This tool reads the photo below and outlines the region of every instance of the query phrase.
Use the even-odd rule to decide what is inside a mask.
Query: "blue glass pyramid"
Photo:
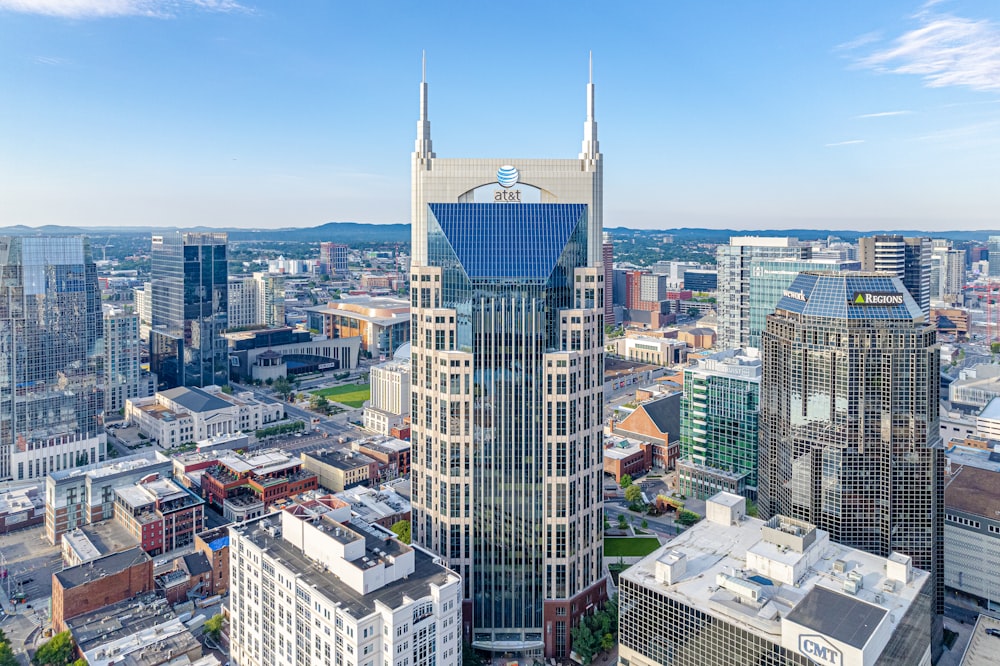
[[[546,204],[434,203],[428,204],[431,215],[440,228],[469,278],[474,280],[493,278],[545,280],[551,275],[574,231],[580,224],[586,222],[586,204]]]

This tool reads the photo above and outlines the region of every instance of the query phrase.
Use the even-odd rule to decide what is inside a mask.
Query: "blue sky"
[[[510,7],[489,3],[178,0],[0,0],[0,224],[145,225],[273,227],[318,225],[327,221],[406,222],[409,215],[409,163],[417,116],[421,50],[427,49],[432,138],[438,157],[575,157],[582,137],[588,50],[594,51],[597,115],[605,168],[605,219],[607,226],[856,229],[890,228],[958,229],[1000,228],[1000,5],[993,0],[921,2],[889,0],[726,2],[550,2]]]

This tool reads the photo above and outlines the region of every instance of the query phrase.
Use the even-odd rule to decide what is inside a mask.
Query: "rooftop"
[[[995,666],[997,662],[997,656],[1000,652],[1000,620],[991,617],[980,613],[968,645],[963,655],[960,666]],[[997,633],[987,633],[991,631]]]
[[[113,462],[100,462],[65,470],[61,470],[49,473],[49,477],[58,482],[66,479],[86,476],[92,478],[101,478],[134,471],[146,467],[166,462],[170,462],[169,458],[158,452],[147,452],[118,458]]]
[[[232,534],[246,537],[269,556],[277,559],[291,570],[297,573],[305,586],[314,588],[329,598],[337,601],[343,609],[356,618],[364,617],[375,611],[375,602],[378,601],[393,608],[400,606],[408,599],[418,599],[430,594],[430,585],[442,585],[457,578],[456,574],[437,563],[433,555],[416,547],[412,548],[415,555],[414,570],[407,577],[396,580],[368,594],[360,594],[321,564],[307,556],[304,552],[282,538],[262,529],[265,517],[229,527]],[[373,555],[375,550],[396,549],[404,547],[387,532],[373,526],[353,522],[348,524],[352,533],[364,537],[366,554]]]
[[[199,413],[228,408],[231,404],[213,394],[197,388],[179,387],[160,392],[160,395],[180,405],[191,412]]]
[[[908,569],[907,558],[889,563],[887,559],[831,542],[827,533],[810,525],[782,517],[776,517],[766,523],[749,517],[733,525],[705,519],[624,572],[621,577],[668,595],[685,604],[781,644],[782,618],[851,645],[864,646],[881,623],[889,617],[901,618],[919,594],[929,575],[917,569]],[[887,563],[897,576],[900,569],[911,571],[908,584],[887,578]],[[668,566],[666,558],[683,561],[665,576],[663,566]],[[786,575],[794,584],[783,582]]]
[[[1000,420],[1000,397],[993,397],[982,410],[977,417],[984,419]]]
[[[107,555],[77,566],[67,568],[53,574],[65,590],[100,580],[106,576],[120,573],[135,565],[152,560],[140,547],[134,547],[127,550]]]
[[[87,651],[95,647],[118,639],[145,628],[152,627],[177,616],[164,598],[159,597],[154,593],[147,593],[65,620],[75,641],[82,650]]]
[[[945,506],[949,509],[954,509],[986,518],[990,520],[997,520],[1000,515],[1000,472],[969,466],[954,467],[945,488]]]
[[[345,471],[355,469],[376,463],[375,460],[361,453],[345,449],[325,449],[312,452],[301,453],[303,462],[308,458],[314,459],[320,462]]]

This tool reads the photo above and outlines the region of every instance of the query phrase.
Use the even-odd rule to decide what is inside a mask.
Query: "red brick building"
[[[171,479],[153,479],[116,490],[115,520],[137,539],[144,550],[154,556],[192,543],[196,534],[204,527],[204,500]]]
[[[212,582],[210,586],[210,594],[227,594],[229,589],[229,534],[228,527],[224,526],[208,530],[196,535],[194,543],[196,552],[203,553],[208,560],[212,570]]]
[[[66,630],[66,620],[154,589],[153,562],[149,555],[140,548],[136,547],[128,550],[111,554],[53,574],[52,581],[52,628],[57,633]]]
[[[605,443],[604,458],[604,472],[614,478],[616,483],[620,483],[623,475],[627,474],[632,477],[644,474],[652,468],[653,456],[653,447],[652,443],[624,440],[617,440],[609,438]]]
[[[241,495],[253,495],[266,505],[319,487],[318,478],[313,472],[303,469],[303,461],[278,450],[265,450],[250,455],[230,454],[220,456],[215,465],[205,468],[201,481],[202,491],[206,501],[221,509],[226,500]]]
[[[378,464],[377,478],[384,480],[397,478],[409,474],[410,470],[410,443],[400,439],[389,439],[381,438],[377,440],[365,440],[355,443],[353,448],[359,452],[375,460]]]
[[[669,469],[673,468],[679,455],[680,405],[681,393],[672,393],[667,395],[651,399],[638,405],[636,409],[614,426],[614,432],[632,438],[651,443],[651,462],[653,466]]]

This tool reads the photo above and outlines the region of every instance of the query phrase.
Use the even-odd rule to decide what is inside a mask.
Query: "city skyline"
[[[608,227],[679,228],[983,229],[1000,226],[992,214],[1000,200],[989,180],[1000,144],[1000,25],[996,7],[984,2],[889,2],[853,11],[841,3],[714,8],[676,4],[578,9],[543,5],[527,17],[498,15],[495,7],[473,6],[451,15],[441,6],[338,6],[221,0],[0,0],[0,25],[9,36],[0,47],[8,73],[0,90],[12,103],[0,110],[5,132],[0,170],[5,185],[0,217],[7,225],[283,227],[320,225],[328,221],[407,222],[407,165],[397,148],[411,139],[411,88],[420,75],[420,52],[426,48],[438,150],[457,157],[505,153],[513,159],[575,154],[591,48],[604,141],[617,158],[605,188]]]

